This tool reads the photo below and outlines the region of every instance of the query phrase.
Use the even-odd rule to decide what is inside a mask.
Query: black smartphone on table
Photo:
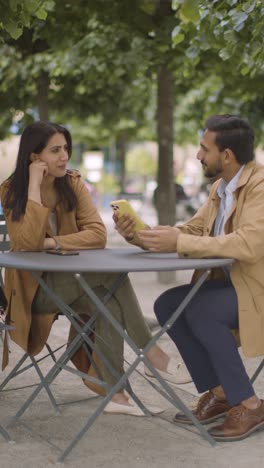
[[[80,255],[79,254],[79,252],[74,250],[63,250],[57,249],[59,250],[52,249],[54,250],[47,250],[46,253],[49,254],[64,256]]]

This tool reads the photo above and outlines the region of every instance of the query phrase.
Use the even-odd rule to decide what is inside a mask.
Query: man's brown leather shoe
[[[212,391],[209,391],[202,395],[199,400],[196,409],[192,411],[200,423],[205,424],[209,423],[225,415],[231,408],[226,399],[218,399]],[[192,421],[182,412],[177,412],[174,418],[174,422],[185,424],[192,424]]]
[[[245,438],[255,431],[259,430],[264,428],[264,401],[261,399],[261,405],[256,409],[248,409],[241,404],[234,407],[229,410],[223,423],[223,424],[216,426],[212,427],[209,431],[210,435],[217,440],[226,441],[232,441],[241,440]]]

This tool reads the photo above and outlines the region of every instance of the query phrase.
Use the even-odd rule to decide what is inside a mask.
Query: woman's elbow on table
[[[107,239],[107,231],[104,225],[99,225],[95,231],[95,235],[100,246],[99,248],[104,248],[106,247]]]
[[[105,234],[106,235],[100,234],[102,235],[98,236],[98,244],[99,244],[98,248],[103,249],[106,247],[107,239],[107,235]]]
[[[23,237],[21,237],[14,242],[11,241],[11,249],[15,251],[42,251],[43,249],[43,241],[39,242],[38,240],[37,242],[31,239],[23,239]]]

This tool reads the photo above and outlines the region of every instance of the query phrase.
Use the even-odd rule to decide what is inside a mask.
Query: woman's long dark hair
[[[24,130],[21,136],[15,171],[9,178],[7,191],[3,201],[4,208],[12,211],[12,221],[18,221],[25,212],[28,196],[29,174],[29,166],[31,162],[30,157],[32,153],[38,154],[47,146],[48,142],[53,135],[57,133],[63,134],[67,142],[69,158],[71,157],[72,149],[72,141],[70,133],[65,127],[51,122],[37,121],[27,126]],[[77,201],[69,180],[67,173],[64,177],[59,178],[55,178],[54,185],[59,197],[67,211],[71,211],[76,205]]]

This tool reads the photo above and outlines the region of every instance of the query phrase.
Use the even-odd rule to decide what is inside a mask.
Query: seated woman
[[[50,249],[104,249],[106,242],[106,229],[92,201],[89,192],[77,171],[67,170],[67,163],[72,151],[71,135],[67,129],[57,124],[39,121],[27,126],[21,137],[15,172],[1,185],[1,199],[13,251],[38,251]],[[30,272],[7,269],[5,277],[5,290],[8,301],[8,318],[15,328],[11,333],[12,339],[27,352],[32,355],[39,353],[47,340],[51,327],[58,310],[43,292]],[[151,333],[145,321],[128,277],[108,302],[108,307],[111,312],[135,342],[139,348],[144,348],[151,338]],[[72,274],[63,273],[43,273],[44,280],[59,296],[79,314],[89,314],[92,306],[88,298],[77,282],[73,282]],[[123,339],[111,325],[99,316],[95,326],[96,332],[95,343],[118,373],[123,373]],[[120,413],[135,415],[143,415],[142,411],[129,399],[124,391],[119,391],[105,409],[105,412]],[[169,372],[172,361],[160,347],[154,346],[147,352],[147,357],[155,368],[159,369],[168,380],[175,381],[174,375]],[[102,298],[118,275],[112,274],[86,274],[85,277],[98,296]],[[102,377],[112,387],[117,381],[108,369],[102,366]]]

